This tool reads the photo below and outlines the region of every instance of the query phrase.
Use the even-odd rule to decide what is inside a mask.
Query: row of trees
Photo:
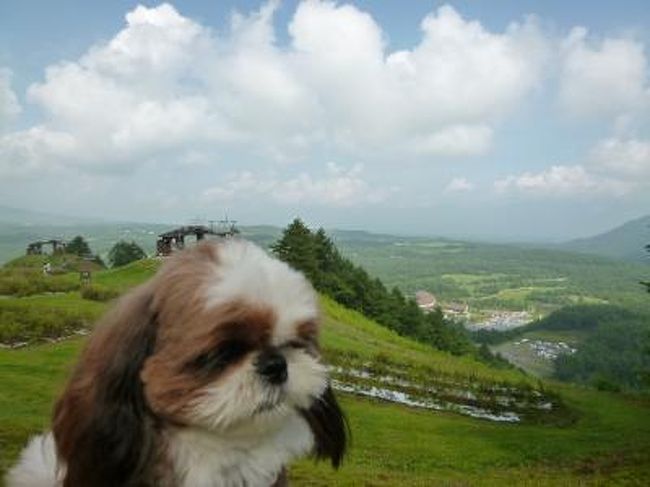
[[[129,242],[120,239],[111,249],[108,254],[108,261],[112,267],[117,267],[122,266],[134,261],[147,257],[143,249],[133,241]],[[98,262],[99,264],[104,265],[99,256],[93,253],[87,241],[81,236],[75,236],[66,246],[66,253],[88,258],[92,257],[94,261]]]
[[[372,277],[361,267],[344,258],[322,228],[313,232],[299,219],[295,219],[283,232],[282,236],[272,247],[273,252],[282,260],[306,274],[317,290],[331,297],[341,304],[358,311],[400,334],[414,338],[457,355],[468,353],[475,350],[463,327],[445,320],[440,309],[425,314],[418,307],[414,300],[406,298],[398,288],[388,290],[380,279]]]
[[[647,390],[650,386],[650,330],[647,316],[641,316],[628,313],[623,313],[618,316],[612,315],[603,315],[591,332],[578,346],[578,351],[571,355],[560,355],[555,362],[555,377],[561,380],[590,384],[602,389],[615,390]]]

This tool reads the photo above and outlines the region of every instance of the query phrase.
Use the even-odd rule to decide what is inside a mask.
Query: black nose
[[[269,382],[276,385],[284,383],[287,379],[288,375],[287,370],[287,364],[283,355],[275,351],[269,351],[260,355],[257,361],[256,366],[258,373],[264,377]]]

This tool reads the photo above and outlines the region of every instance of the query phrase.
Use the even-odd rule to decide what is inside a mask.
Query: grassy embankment
[[[586,482],[642,485],[650,473],[650,405],[647,400],[546,383],[541,389],[558,393],[569,421],[526,421],[521,424],[505,424],[470,418],[455,413],[414,409],[394,404],[342,394],[341,399],[350,421],[353,439],[350,454],[340,472],[334,472],[326,465],[302,460],[290,472],[295,485],[530,485],[582,485]],[[495,370],[467,358],[454,357],[398,336],[355,313],[323,298],[325,317],[323,341],[326,358],[340,366],[403,373],[414,383],[423,385],[442,380],[471,381],[477,384],[500,384],[521,390],[538,390],[539,383],[518,372]],[[0,350],[0,475],[12,463],[28,436],[47,427],[52,402],[83,343],[84,338],[76,337],[56,343],[37,344],[17,350]],[[100,313],[107,304],[81,299],[78,291],[65,294],[1,299],[0,305],[23,306],[46,314],[55,308],[87,312],[90,319]],[[124,290],[150,276],[157,265],[152,261],[144,261],[123,269],[97,273],[93,282],[109,289]]]

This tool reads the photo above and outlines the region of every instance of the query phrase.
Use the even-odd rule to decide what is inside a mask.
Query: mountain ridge
[[[558,249],[604,256],[629,261],[650,263],[645,247],[650,243],[650,214],[628,221],[607,231],[588,237],[570,240],[554,247]]]

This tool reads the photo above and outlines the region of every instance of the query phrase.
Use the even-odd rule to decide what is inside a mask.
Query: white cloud
[[[484,154],[488,149],[491,143],[492,135],[492,130],[489,126],[483,125],[453,125],[423,137],[416,137],[411,141],[410,146],[415,153],[422,154],[431,154],[455,156],[456,155],[477,155]]]
[[[447,193],[459,193],[473,191],[475,188],[475,184],[469,181],[465,177],[456,178],[452,179],[445,189],[444,191]]]
[[[520,175],[511,175],[494,182],[494,187],[497,192],[502,193],[516,191],[524,194],[562,196],[578,196],[588,194],[624,194],[630,189],[630,185],[620,180],[598,176],[590,173],[582,165],[567,166],[557,165],[536,173],[526,172]]]
[[[75,140],[70,134],[50,130],[42,126],[36,126],[28,130],[0,136],[0,175],[5,177],[12,176],[24,177],[34,174],[45,176],[46,172],[63,163],[68,163],[76,158],[77,145]]]
[[[505,33],[491,33],[478,22],[464,20],[451,6],[444,6],[421,21],[422,39],[414,48],[390,53],[386,51],[381,29],[370,16],[350,5],[338,6],[328,2],[305,2],[300,5],[290,26],[290,30],[300,70],[327,112],[335,138],[351,145],[385,146],[396,140],[404,140],[432,153],[465,154],[486,150],[485,135],[496,118],[505,113],[537,84],[546,54],[545,42],[533,20],[529,19],[522,25],[512,24]],[[458,137],[459,126],[474,131],[473,137]],[[479,129],[481,141],[476,143]]]
[[[591,155],[593,164],[599,167],[624,177],[628,177],[633,178],[641,176],[650,177],[650,141],[632,138],[624,139],[613,137],[600,141],[594,148]]]
[[[168,3],[152,8],[139,6],[126,15],[126,24],[110,41],[92,46],[81,58],[48,66],[43,81],[30,86],[28,100],[42,108],[48,117],[39,125],[49,133],[67,134],[77,150],[71,161],[75,169],[104,170],[107,165],[126,170],[152,157],[173,157],[176,151],[199,145],[217,150],[225,146],[283,161],[306,157],[322,143],[341,151],[363,152],[369,160],[380,154],[412,156],[483,154],[489,147],[496,122],[537,85],[546,54],[546,42],[532,18],[509,26],[504,33],[491,32],[478,22],[464,19],[452,7],[444,5],[421,21],[422,39],[411,49],[389,53],[382,29],[372,17],[355,6],[315,0],[300,2],[289,24],[290,43],[280,46],[274,37],[273,16],[278,3],[271,1],[249,15],[234,14],[229,31],[220,34],[182,15]],[[40,150],[39,134],[27,129],[0,143],[11,145],[16,137],[32,148],[30,157],[35,168],[66,164],[64,160],[54,162],[49,150]]]
[[[510,175],[494,182],[494,188],[498,193],[517,192],[524,194],[558,196],[599,195],[622,195],[635,191],[646,189],[650,183],[650,141],[633,138],[611,137],[600,141],[594,146],[583,165],[556,165],[538,172],[525,172],[519,175]]]
[[[344,169],[330,162],[327,167],[327,174],[320,179],[303,172],[294,177],[283,180],[272,177],[260,178],[248,170],[235,175],[225,184],[206,189],[202,194],[203,202],[226,202],[241,199],[249,199],[253,196],[264,196],[277,203],[285,205],[307,204],[334,207],[348,207],[379,203],[385,200],[388,195],[387,191],[372,188],[361,176],[362,166],[357,164],[349,169]]]
[[[11,87],[12,71],[6,68],[0,68],[0,132],[2,129],[6,122],[17,115],[22,111],[16,95]]]
[[[615,115],[629,111],[634,111],[647,106],[650,100],[648,88],[648,66],[644,51],[643,44],[632,39],[622,38],[606,38],[599,42],[591,41],[585,28],[576,26],[562,44],[562,62],[560,76],[560,102],[569,113],[580,116],[601,115]]]

